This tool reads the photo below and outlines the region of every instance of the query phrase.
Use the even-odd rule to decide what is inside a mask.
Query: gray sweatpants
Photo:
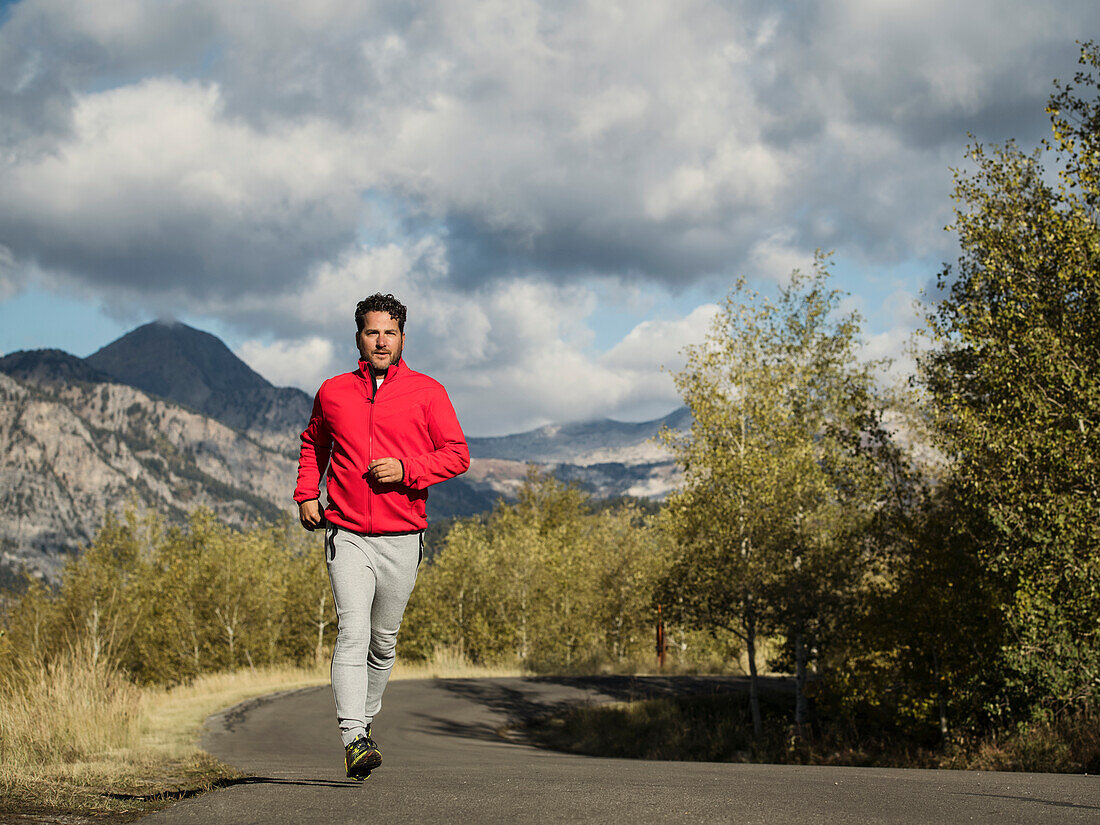
[[[423,533],[371,536],[330,525],[326,529],[326,561],[338,619],[338,631],[331,667],[331,681],[342,740],[346,745],[365,730],[381,707],[382,697],[395,659],[396,639],[404,611],[414,585],[422,551]]]

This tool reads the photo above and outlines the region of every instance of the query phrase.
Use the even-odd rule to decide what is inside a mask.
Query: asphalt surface
[[[202,747],[250,775],[245,781],[173,805],[145,819],[153,825],[239,823],[611,823],[629,825],[658,822],[697,823],[938,823],[1100,823],[1100,779],[1094,776],[666,762],[608,759],[561,754],[502,738],[500,730],[519,719],[575,701],[595,701],[663,690],[669,683],[649,680],[520,679],[395,681],[388,686],[384,709],[373,726],[385,763],[363,784],[346,780],[329,687],[313,688],[256,700],[210,718]]]

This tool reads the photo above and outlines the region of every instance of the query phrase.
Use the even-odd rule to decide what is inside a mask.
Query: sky
[[[739,276],[766,293],[811,263],[815,249],[831,250],[835,283],[864,317],[867,356],[893,356],[904,373],[906,341],[920,322],[915,304],[958,253],[950,231],[952,178],[971,140],[1035,147],[1050,131],[1044,108],[1055,78],[1072,80],[1081,40],[1100,30],[1100,5],[1093,0],[1009,0],[780,2],[443,0],[417,3],[362,0],[24,0],[0,3],[0,353],[54,346],[84,357],[145,321],[169,317],[213,333],[270,382],[314,392],[322,379],[355,368],[353,306],[370,292],[392,292],[408,306],[406,361],[443,382],[469,435],[491,435],[592,418],[650,420],[679,406],[671,374],[683,365],[683,347],[702,341],[719,303]]]

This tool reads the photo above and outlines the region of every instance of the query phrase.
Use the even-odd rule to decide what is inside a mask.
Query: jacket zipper
[[[368,476],[365,480],[364,492],[367,498],[367,508],[368,520],[366,533],[373,533],[373,506],[374,496],[371,490],[369,478],[369,466],[373,458],[374,405],[377,388],[373,373],[369,373],[371,380],[371,393],[368,399],[369,406],[368,425]]]

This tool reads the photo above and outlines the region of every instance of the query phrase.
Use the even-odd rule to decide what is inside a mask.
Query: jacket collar
[[[396,364],[390,366],[387,371],[383,381],[391,381],[400,377],[403,373],[407,371],[403,358],[399,358]],[[361,358],[358,363],[359,365],[356,374],[368,383],[372,383],[372,376],[369,361]]]

